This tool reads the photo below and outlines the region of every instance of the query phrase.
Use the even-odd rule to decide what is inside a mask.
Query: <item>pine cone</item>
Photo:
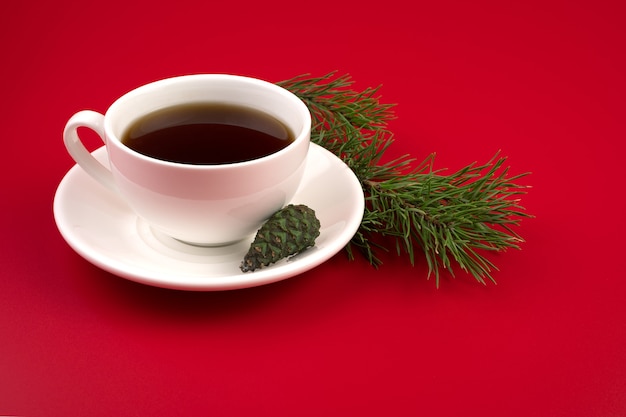
[[[296,205],[290,204],[271,216],[258,231],[253,242],[240,267],[243,272],[253,271],[264,266],[274,263],[281,259],[301,252],[314,244],[315,240],[320,235],[320,223],[313,210],[304,205]]]

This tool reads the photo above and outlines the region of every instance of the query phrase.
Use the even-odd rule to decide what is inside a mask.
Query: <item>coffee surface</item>
[[[180,163],[197,165],[234,163],[256,159],[276,152],[290,144],[295,139],[291,131],[281,122],[272,116],[254,109],[233,105],[209,103],[193,103],[166,108],[146,115],[132,123],[122,137],[122,143],[139,153],[162,160]]]

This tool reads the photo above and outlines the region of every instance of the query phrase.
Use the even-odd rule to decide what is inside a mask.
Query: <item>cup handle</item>
[[[69,153],[78,165],[82,168],[92,177],[111,191],[117,192],[117,191],[111,171],[93,157],[90,152],[86,149],[78,134],[78,128],[83,127],[89,128],[95,132],[105,144],[104,120],[104,116],[97,112],[89,110],[84,110],[76,113],[69,119],[65,127],[63,135],[65,145]]]

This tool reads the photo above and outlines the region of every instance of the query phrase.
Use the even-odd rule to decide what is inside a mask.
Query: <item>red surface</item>
[[[620,1],[432,2],[317,2],[120,2],[93,3],[62,1],[37,4],[13,2],[3,7],[1,87],[2,188],[0,262],[0,415],[47,416],[255,415],[288,416],[626,416],[626,284],[623,262],[625,223],[623,154],[626,74],[624,10]],[[196,72],[228,72],[278,81],[306,72],[319,76],[333,70],[352,75],[358,88],[380,85],[384,102],[398,103],[393,154],[409,153],[419,159],[436,150],[438,167],[458,168],[474,160],[484,162],[501,148],[514,173],[532,171],[526,182],[534,187],[522,202],[536,218],[522,222],[523,249],[495,255],[497,285],[480,286],[469,276],[444,277],[438,290],[421,262],[413,269],[404,259],[388,256],[379,271],[340,254],[312,271],[276,284],[234,292],[190,293],[165,290],[132,283],[99,270],[73,252],[58,233],[51,213],[56,185],[73,164],[62,145],[61,130],[72,113],[85,107],[102,111],[124,92],[155,79]]]

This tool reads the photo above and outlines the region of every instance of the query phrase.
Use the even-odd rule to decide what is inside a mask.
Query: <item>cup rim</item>
[[[214,170],[245,167],[267,162],[280,157],[305,141],[309,142],[312,122],[310,111],[304,102],[296,95],[290,91],[273,83],[260,79],[246,76],[218,73],[198,73],[160,79],[140,86],[124,94],[114,101],[105,113],[104,122],[105,135],[107,139],[107,146],[113,146],[144,161],[164,166],[193,170]],[[190,164],[165,160],[151,157],[136,151],[122,143],[121,139],[113,132],[111,117],[123,103],[137,96],[158,88],[186,81],[187,80],[235,81],[252,84],[271,90],[275,93],[287,97],[294,102],[303,117],[303,125],[299,132],[295,133],[293,141],[283,148],[270,154],[254,159],[222,164]]]

